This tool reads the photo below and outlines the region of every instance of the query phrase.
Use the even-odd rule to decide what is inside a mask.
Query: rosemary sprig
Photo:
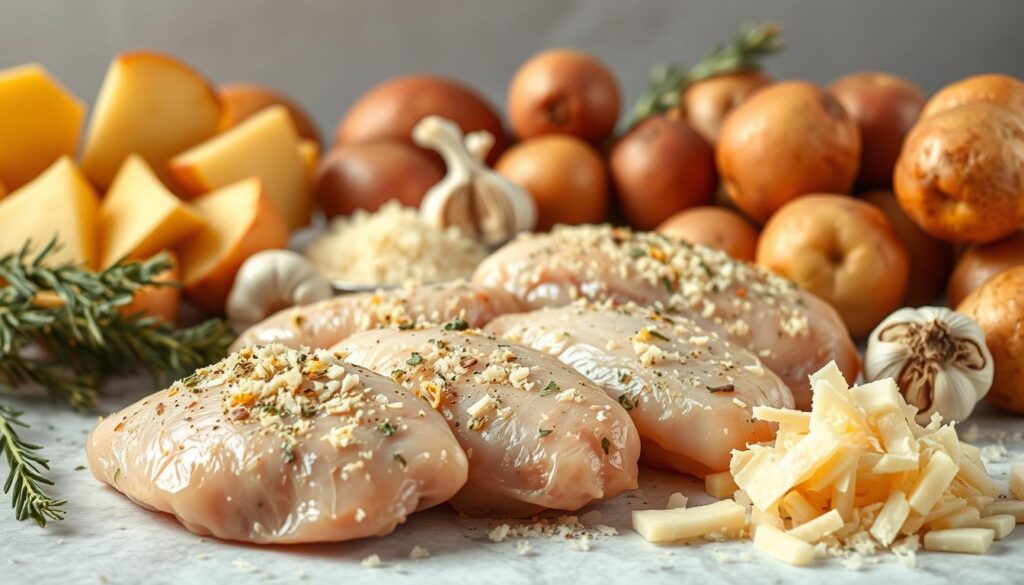
[[[716,46],[699,62],[688,70],[678,65],[659,65],[652,68],[647,88],[634,107],[629,124],[632,127],[647,118],[678,107],[682,91],[688,86],[698,81],[719,75],[743,71],[760,70],[761,59],[779,51],[783,47],[779,27],[773,23],[764,23],[759,25],[743,25],[731,43]]]
[[[22,441],[14,427],[28,428],[26,424],[20,420],[21,412],[0,403],[0,450],[5,456],[10,471],[3,489],[5,494],[11,493],[15,517],[18,521],[32,518],[41,528],[49,521],[57,521],[63,519],[65,501],[56,499],[47,494],[42,485],[52,486],[54,482],[43,475],[41,469],[49,470],[48,460],[37,453],[42,447]]]
[[[215,318],[182,330],[143,314],[123,315],[123,310],[143,287],[171,285],[156,279],[170,267],[169,258],[163,254],[141,262],[119,262],[104,271],[94,272],[69,263],[52,266],[48,261],[59,248],[54,240],[37,252],[32,252],[28,242],[19,251],[0,256],[0,394],[14,392],[19,386],[34,385],[44,388],[51,397],[80,411],[95,405],[102,382],[107,376],[140,371],[148,372],[155,380],[186,372],[213,362],[224,355],[233,338],[229,325]],[[0,449],[6,453],[9,471],[4,493],[10,492],[17,519],[33,518],[40,525],[63,518],[62,502],[49,498],[40,486],[53,484],[43,474],[48,462],[37,454],[40,447],[20,441],[13,427],[23,425],[19,412],[0,404]]]

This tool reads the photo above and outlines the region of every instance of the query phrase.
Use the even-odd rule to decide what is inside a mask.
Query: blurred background
[[[326,134],[360,93],[382,79],[406,72],[434,72],[465,80],[503,106],[509,79],[523,61],[545,47],[568,46],[590,51],[615,69],[630,105],[643,89],[651,64],[667,62],[695,63],[712,44],[731,38],[741,22],[773,20],[781,25],[787,49],[768,61],[767,70],[778,79],[803,78],[823,84],[851,71],[878,69],[895,72],[916,82],[927,92],[967,75],[991,70],[1024,77],[1024,2],[1017,0],[984,0],[971,2],[951,0],[860,0],[853,2],[810,0],[651,0],[626,2],[619,0],[427,0],[308,0],[288,2],[276,0],[177,0],[170,2],[127,0],[0,0],[0,68],[28,62],[40,62],[85,100],[92,102],[112,56],[128,48],[154,48],[179,56],[217,81],[257,81],[283,89],[311,109]]]

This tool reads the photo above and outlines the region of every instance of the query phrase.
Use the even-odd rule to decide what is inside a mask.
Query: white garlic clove
[[[429,190],[421,204],[421,214],[431,224],[441,228],[455,226],[471,237],[489,245],[501,244],[520,232],[534,229],[537,220],[536,206],[532,198],[524,189],[488,168],[483,162],[494,143],[493,137],[485,131],[474,132],[464,138],[457,125],[450,121],[436,116],[427,116],[413,128],[413,140],[420,146],[433,149],[441,154],[447,166],[446,176]]]
[[[227,302],[226,311],[229,320],[236,330],[242,330],[285,308],[313,303],[331,297],[333,292],[329,282],[304,256],[289,250],[267,250],[253,255],[244,262],[238,271]]]
[[[993,359],[985,343],[983,333],[975,322],[967,316],[942,307],[922,307],[918,309],[904,308],[895,312],[880,323],[870,335],[864,361],[864,376],[869,381],[885,378],[893,378],[910,405],[918,409],[917,421],[926,425],[936,413],[946,420],[964,421],[991,387],[994,374]]]

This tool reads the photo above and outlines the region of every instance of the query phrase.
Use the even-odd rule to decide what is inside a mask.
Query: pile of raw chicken
[[[637,487],[638,462],[700,476],[729,469],[730,451],[773,438],[773,427],[752,417],[754,406],[810,408],[809,375],[834,359],[848,380],[857,377],[857,353],[843,322],[828,305],[787,281],[711,249],[608,226],[558,227],[552,233],[523,235],[484,260],[470,280],[342,297],[280,312],[239,336],[234,354],[104,419],[88,439],[89,461],[94,474],[145,507],[173,514],[190,530],[227,539],[264,543],[336,541],[389,533],[411,513],[444,502],[469,515],[526,516],[546,509],[573,510]]]

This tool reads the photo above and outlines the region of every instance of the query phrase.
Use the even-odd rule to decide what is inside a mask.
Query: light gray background
[[[85,100],[93,101],[109,60],[118,52],[132,48],[152,48],[171,52],[201,69],[216,82],[243,80],[264,82],[292,94],[311,109],[328,137],[348,105],[375,82],[403,72],[434,72],[465,79],[502,104],[510,77],[520,63],[535,52],[552,46],[571,46],[592,52],[615,67],[630,104],[643,88],[650,64],[669,61],[695,62],[710,45],[730,37],[742,21],[774,20],[782,25],[788,49],[770,63],[769,70],[780,78],[804,78],[823,83],[848,72],[867,69],[889,70],[912,78],[928,91],[973,72],[1000,71],[1024,77],[1024,1],[1020,0],[765,0],[635,1],[623,0],[366,0],[362,1],[288,0],[0,0],[0,68],[27,62],[41,62]]]

